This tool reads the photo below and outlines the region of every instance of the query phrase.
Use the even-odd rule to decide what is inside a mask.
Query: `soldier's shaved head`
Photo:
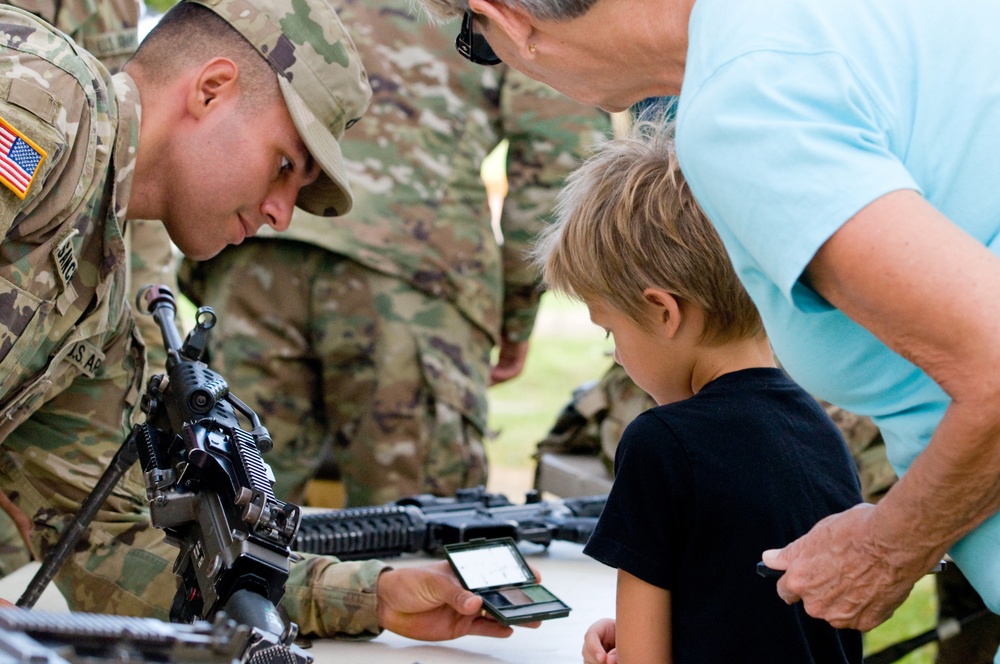
[[[280,94],[276,73],[245,38],[220,16],[201,5],[192,3],[180,3],[169,10],[144,40],[127,66],[128,71],[148,85],[161,85],[172,81],[183,72],[216,57],[226,57],[236,64],[240,73],[241,104],[258,104],[266,98],[273,98]]]

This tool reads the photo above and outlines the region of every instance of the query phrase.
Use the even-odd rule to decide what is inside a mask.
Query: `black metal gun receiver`
[[[167,352],[166,373],[152,376],[140,402],[147,421],[135,427],[17,604],[31,608],[119,479],[137,458],[143,470],[153,525],[164,530],[168,541],[181,549],[173,567],[181,582],[171,610],[171,621],[189,623],[197,619],[212,620],[221,611],[238,623],[279,635],[283,644],[291,644],[298,631],[293,623],[286,627],[276,608],[284,592],[293,554],[290,547],[301,520],[300,508],[277,500],[273,493],[274,474],[261,457],[273,444],[255,412],[229,392],[227,382],[201,360],[217,316],[206,306],[197,311],[195,327],[182,343],[175,323],[176,303],[170,290],[162,286],[146,286],[139,294],[137,306],[153,315],[161,331]],[[250,432],[241,428],[237,413],[251,422]]]
[[[181,581],[170,618],[180,622],[212,618],[220,609],[238,622],[280,633],[284,627],[274,608],[283,596],[291,555],[290,547],[301,518],[299,507],[277,500],[273,493],[273,473],[260,456],[273,446],[269,435],[254,412],[228,391],[227,381],[201,361],[216,316],[210,308],[202,307],[196,314],[195,326],[182,345],[175,323],[176,304],[168,288],[151,286],[140,293],[162,332],[167,354],[166,375],[153,375],[140,405],[148,420],[147,434],[136,441],[139,460],[144,474],[153,525],[164,530],[168,541],[181,548],[174,569]],[[241,428],[237,411],[253,424],[250,433]]]

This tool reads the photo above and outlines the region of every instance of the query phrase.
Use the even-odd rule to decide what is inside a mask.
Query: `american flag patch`
[[[14,192],[19,198],[24,199],[46,155],[45,151],[38,146],[13,127],[4,119],[0,117],[0,182]]]

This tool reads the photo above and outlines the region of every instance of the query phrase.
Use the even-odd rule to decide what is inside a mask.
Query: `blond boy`
[[[659,405],[638,417],[625,431],[615,459],[615,482],[596,530],[584,552],[618,570],[617,619],[599,621],[586,632],[584,662],[861,662],[861,636],[809,617],[800,604],[786,605],[775,592],[774,581],[758,577],[754,567],[765,549],[784,546],[809,530],[817,521],[861,501],[855,469],[839,432],[815,401],[776,367],[758,312],[737,279],[720,239],[694,199],[677,165],[669,125],[640,121],[629,138],[610,141],[572,175],[559,200],[558,221],[540,240],[535,253],[548,287],[586,302],[593,321],[615,337],[615,359]]]

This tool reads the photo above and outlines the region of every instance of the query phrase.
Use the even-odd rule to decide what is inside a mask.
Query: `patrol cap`
[[[332,6],[325,0],[182,0],[200,4],[214,11],[253,45],[277,73],[280,89],[297,130],[323,172],[316,182],[301,189],[296,204],[310,213],[324,216],[342,215],[350,211],[353,201],[343,157],[338,141],[346,130],[362,116],[371,98],[371,87],[355,46]]]

